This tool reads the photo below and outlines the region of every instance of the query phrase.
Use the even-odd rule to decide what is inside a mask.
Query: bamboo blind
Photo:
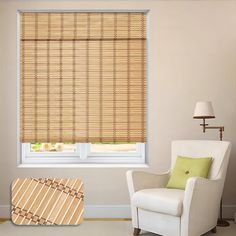
[[[138,12],[58,12],[54,13],[40,12],[25,12],[20,14],[21,29],[20,34],[20,54],[21,72],[20,76],[21,92],[21,104],[20,108],[21,126],[21,143],[46,142],[145,142],[146,137],[146,13]]]
[[[12,184],[12,211],[11,209],[12,222],[18,225],[75,225],[79,224],[83,221],[84,203],[83,183],[78,179],[60,179],[38,178],[40,179],[32,178],[26,178],[24,179],[15,179]]]

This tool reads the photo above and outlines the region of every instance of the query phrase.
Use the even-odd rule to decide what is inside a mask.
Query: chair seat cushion
[[[181,216],[183,207],[184,191],[185,190],[175,189],[160,188],[156,188],[154,189],[147,189],[141,190],[135,193],[134,194],[132,199],[133,203],[136,207],[155,212],[167,214],[175,216]]]

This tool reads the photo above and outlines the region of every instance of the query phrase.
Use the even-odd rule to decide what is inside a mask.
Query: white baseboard
[[[85,205],[84,217],[87,218],[131,218],[131,213],[130,206],[128,205]],[[0,218],[10,218],[10,206],[8,205],[0,205]]]
[[[128,205],[85,205],[85,210],[84,217],[87,218],[129,218],[131,217],[131,213],[130,206]],[[223,205],[223,217],[225,218],[229,218],[233,219],[236,211],[236,205]],[[0,205],[0,218],[10,218],[10,206],[8,205]]]
[[[85,208],[84,217],[87,218],[131,218],[131,212],[130,205],[88,205],[86,206],[85,204]]]
[[[223,205],[223,217],[226,218],[230,219],[234,219],[234,216],[236,212],[236,205]]]
[[[0,205],[0,218],[10,218],[10,205]]]

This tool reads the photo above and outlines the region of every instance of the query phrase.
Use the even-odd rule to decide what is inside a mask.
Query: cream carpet
[[[81,225],[77,226],[17,226],[12,223],[8,221],[0,225],[0,236],[55,236],[64,236],[68,235],[73,236],[132,236],[132,230],[131,221],[84,221]],[[217,228],[217,234],[212,234],[210,233],[205,236],[236,236],[236,225],[231,221],[231,226],[226,228]],[[155,234],[145,232],[141,232],[141,236],[155,236]]]

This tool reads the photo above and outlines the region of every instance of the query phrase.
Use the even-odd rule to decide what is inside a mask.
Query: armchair
[[[229,159],[230,149],[230,143],[223,141],[185,140],[181,141],[172,141],[171,167],[169,172],[158,174],[154,174],[141,171],[127,171],[127,177],[128,187],[130,195],[132,216],[132,222],[134,229],[134,235],[138,235],[141,229],[165,236],[199,236],[209,231],[216,232],[216,226],[226,173]],[[185,190],[173,189],[169,189],[165,188],[174,165],[177,156],[202,157],[210,156],[214,158],[208,177],[208,179],[197,177],[193,177],[188,179]]]

